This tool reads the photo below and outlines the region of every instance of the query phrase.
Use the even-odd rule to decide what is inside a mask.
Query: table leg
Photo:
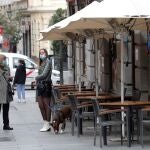
[[[128,147],[131,147],[131,118],[130,114],[131,110],[131,107],[127,107],[127,143]]]
[[[82,116],[81,118],[82,114],[82,109],[79,109],[79,113],[80,119],[79,118],[80,123],[79,130],[80,135],[84,134],[83,133],[82,126]]]
[[[104,145],[107,145],[107,127],[109,126],[104,126],[102,130],[103,134],[102,132],[103,137]],[[105,115],[104,118],[104,120],[108,120],[109,119],[108,115]]]
[[[138,113],[137,116],[137,143],[139,143],[140,132],[141,128],[141,114],[142,116],[141,112],[141,108],[138,108],[137,113]]]
[[[103,133],[103,137],[104,145],[107,145],[107,127],[105,125],[102,130],[103,131],[102,135]]]

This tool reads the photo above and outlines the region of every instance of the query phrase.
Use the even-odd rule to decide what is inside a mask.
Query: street
[[[14,98],[14,102],[11,103],[10,114],[10,125],[15,129],[12,131],[3,131],[2,128],[2,117],[0,117],[0,123],[1,121],[0,128],[0,150],[61,150],[95,150],[100,150],[99,145],[99,136],[97,136],[97,144],[95,148],[93,145],[93,130],[86,128],[84,128],[84,134],[78,138],[75,133],[74,137],[71,134],[70,122],[67,122],[67,126],[65,132],[62,134],[55,135],[53,131],[49,132],[44,132],[46,133],[39,132],[39,130],[42,126],[42,120],[40,112],[37,104],[35,101],[35,90],[26,90],[26,97],[27,103],[17,103],[16,100],[16,92]],[[123,146],[120,145],[120,142],[116,142],[108,141],[108,146],[104,146],[103,150],[104,149],[113,150],[127,150],[128,148],[126,143],[125,141]],[[135,143],[132,147],[132,150],[140,150],[141,148],[140,146]],[[145,145],[144,149],[149,149],[149,147]],[[87,125],[91,125],[93,124],[89,124]]]
[[[72,150],[82,150],[86,147],[87,150],[95,149],[92,144],[92,139],[86,138],[85,137],[77,138],[75,134],[74,138],[70,133],[70,122],[67,122],[67,128],[65,132],[63,134],[55,135],[53,131],[44,133],[40,132],[39,131],[42,126],[42,120],[40,112],[37,104],[35,101],[35,90],[26,90],[26,98],[27,102],[25,103],[17,103],[16,100],[16,92],[15,90],[14,102],[11,103],[10,114],[10,125],[15,129],[12,131],[3,131],[2,128],[2,117],[0,117],[0,123],[1,121],[0,128],[1,128],[0,133],[0,150],[61,150],[59,149],[66,150],[70,150],[70,146]]]

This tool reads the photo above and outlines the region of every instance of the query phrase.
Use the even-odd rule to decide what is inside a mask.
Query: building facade
[[[40,48],[46,48],[50,54],[54,53],[51,51],[51,42],[49,41],[39,41],[40,37],[41,39],[40,31],[48,27],[49,26],[49,22],[52,16],[58,8],[66,9],[67,5],[65,0],[0,0],[0,9],[3,14],[7,15],[8,10],[9,11],[13,12],[18,11],[21,13],[21,17],[19,26],[21,30],[22,38],[17,46],[17,52],[20,53],[27,55],[36,59],[38,57],[38,53]]]
[[[33,1],[28,1],[28,12],[30,13],[31,21],[31,52],[33,56],[38,56],[38,52],[40,48],[46,48],[50,54],[54,53],[51,51],[51,42],[49,41],[39,41],[39,40],[41,37],[40,31],[48,27],[49,26],[49,22],[52,16],[58,8],[66,9],[67,8],[66,1],[62,0],[31,0]]]

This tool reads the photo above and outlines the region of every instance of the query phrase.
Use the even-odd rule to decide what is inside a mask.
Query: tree
[[[11,14],[12,15],[7,17],[0,13],[0,26],[2,26],[4,30],[4,36],[5,36],[9,39],[10,43],[10,50],[11,52],[15,52],[17,51],[16,49],[16,45],[18,44],[22,37],[21,34],[21,29],[19,27],[21,20],[21,12],[17,11],[19,12],[17,12],[14,14],[11,13]]]
[[[66,58],[67,52],[67,48],[66,44],[62,41],[53,41],[52,44],[51,50],[52,49],[54,53],[54,56],[56,56],[59,58],[59,62],[60,78],[60,84],[63,84],[63,62],[66,60],[67,56]],[[60,8],[58,9],[57,9],[55,13],[52,17],[49,23],[50,26],[56,23],[61,21],[62,20],[66,18],[65,15],[66,17],[66,10],[64,10]]]

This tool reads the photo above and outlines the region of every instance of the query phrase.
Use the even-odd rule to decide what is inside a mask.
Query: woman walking
[[[19,60],[18,64],[19,62],[19,64],[16,71],[14,79],[14,84],[13,82],[14,86],[16,83],[17,87],[17,90],[18,102],[26,102],[25,97],[25,87],[26,75],[26,71],[25,64],[24,60]]]
[[[51,73],[52,71],[51,62],[48,58],[48,54],[46,50],[47,49],[41,49],[39,52],[39,74],[36,78],[37,86],[37,99],[41,113],[43,118],[44,124],[42,128],[39,130],[42,132],[49,131],[50,129],[51,112],[50,108],[49,107],[51,99]]]
[[[10,80],[11,82],[12,78],[10,76],[10,70],[6,63],[6,57],[2,55],[0,55],[0,112],[1,110],[1,106],[3,109],[3,130],[12,130],[14,129],[10,127],[9,124],[9,112],[10,102],[14,99],[11,97],[9,97],[8,84]]]

